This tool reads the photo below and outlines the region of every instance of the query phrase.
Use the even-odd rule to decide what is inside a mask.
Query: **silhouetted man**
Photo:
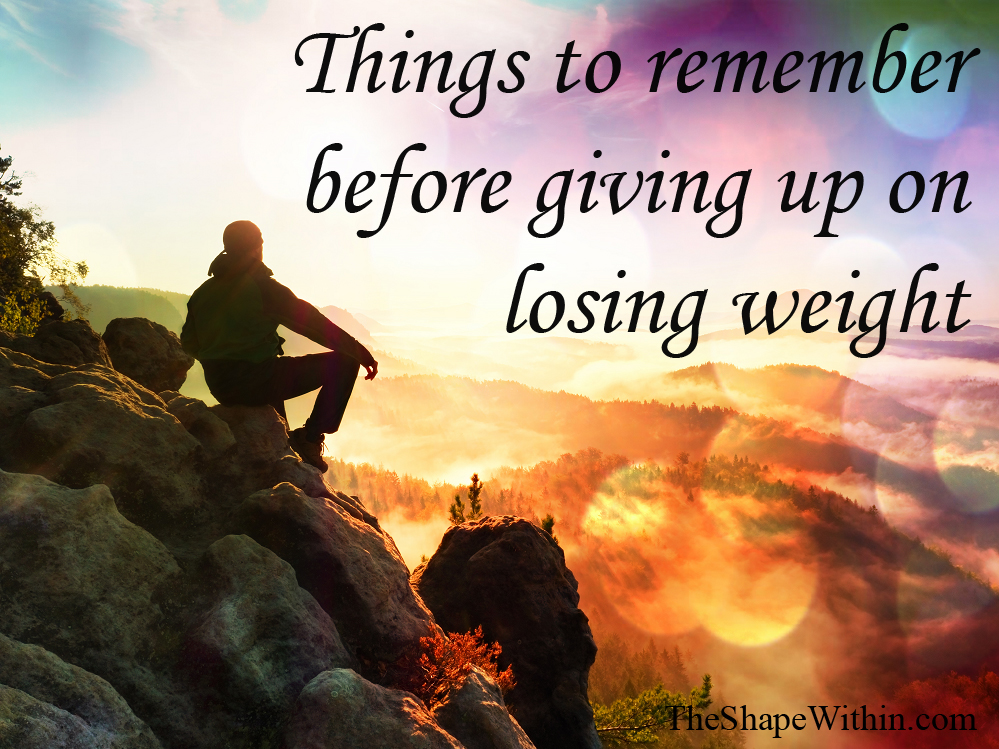
[[[263,262],[263,239],[259,228],[250,221],[237,221],[227,226],[223,234],[224,249],[209,266],[209,280],[199,287],[188,302],[188,315],[181,334],[183,349],[201,362],[209,389],[222,405],[270,405],[287,420],[284,401],[320,388],[312,413],[303,427],[290,432],[291,447],[307,462],[324,471],[328,468],[323,458],[324,434],[337,432],[361,365],[367,369],[366,380],[375,378],[379,366],[368,350],[316,309],[272,278],[273,273]],[[295,357],[281,357],[283,339],[276,334],[279,323],[327,348],[331,352]]]

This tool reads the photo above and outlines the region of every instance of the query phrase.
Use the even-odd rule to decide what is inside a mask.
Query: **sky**
[[[973,297],[962,306],[976,322],[999,318],[998,304],[988,291],[997,271],[989,248],[992,199],[999,190],[992,16],[986,3],[928,3],[900,12],[889,3],[647,2],[281,2],[277,0],[75,2],[0,0],[0,147],[27,176],[25,195],[56,223],[62,254],[91,264],[89,282],[191,291],[201,282],[227,222],[248,217],[262,227],[267,261],[278,278],[310,301],[357,310],[419,310],[465,303],[475,322],[501,334],[519,272],[534,262],[546,264],[525,283],[525,305],[547,290],[560,290],[571,309],[580,291],[665,291],[668,311],[690,291],[708,288],[705,319],[739,320],[730,298],[742,291],[856,290],[860,301],[888,287],[906,290],[915,269],[930,261],[942,267],[931,279],[942,294],[964,279]],[[911,27],[891,38],[908,56],[908,70],[926,51],[982,50],[964,66],[954,92],[945,91],[946,80],[928,92],[808,92],[811,63],[805,63],[803,84],[785,94],[749,92],[751,71],[741,92],[711,90],[716,64],[705,65],[706,83],[690,94],[675,89],[679,57],[668,64],[657,92],[650,92],[651,56],[660,50],[769,52],[765,82],[781,57],[791,50],[864,52],[861,80],[869,79],[883,33],[900,21]],[[637,185],[635,172],[708,171],[707,201],[729,174],[750,169],[741,228],[726,239],[709,237],[704,226],[715,211],[693,211],[693,188],[679,211],[647,212],[648,184],[628,209],[612,214],[606,188],[594,187],[597,208],[580,213],[581,184],[574,180],[561,231],[543,240],[528,233],[541,185],[554,173],[624,173],[622,195]],[[408,76],[417,77],[413,57],[426,50],[454,53],[453,79],[477,52],[497,50],[483,110],[473,117],[455,118],[448,109],[458,91],[415,90],[366,92],[366,67],[354,92],[344,90],[356,39],[340,39],[331,57],[328,93],[307,92],[316,82],[323,40],[302,45],[303,66],[295,65],[296,46],[311,33],[348,33],[374,23],[386,28],[368,35],[364,52],[383,51],[382,80],[393,74],[392,54],[409,52]],[[434,212],[419,213],[411,207],[412,179],[403,179],[388,223],[366,240],[356,233],[377,226],[388,180],[379,177],[363,212],[347,213],[343,193],[358,172],[389,173],[404,147],[424,143],[405,163],[416,176],[438,169],[450,180],[464,170],[510,171],[509,203],[495,213],[482,213],[474,185],[460,214],[454,212],[454,185]],[[969,171],[968,210],[930,212],[934,183],[911,213],[894,214],[886,199],[895,176],[908,172]],[[589,59],[608,49],[621,56],[621,75],[607,91],[592,94],[582,81],[567,93],[555,93],[561,54],[569,41],[576,42],[568,79],[584,79]],[[833,238],[817,238],[827,197],[823,176],[861,170],[866,186],[855,208],[832,219]],[[311,214],[305,202],[316,157],[329,143],[343,144],[322,163],[341,174],[342,188],[331,209]],[[817,171],[817,211],[782,213],[780,175]],[[502,94],[497,81],[514,82],[505,58],[522,49],[523,88]],[[607,55],[594,69],[594,83],[607,80],[611,66]],[[432,176],[421,193],[431,199],[436,184]],[[854,185],[844,184],[839,203],[845,203]]]

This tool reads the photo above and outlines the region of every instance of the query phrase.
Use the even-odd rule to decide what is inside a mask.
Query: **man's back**
[[[273,315],[267,314],[260,283],[272,279],[260,272],[211,277],[195,291],[188,303],[188,316],[181,335],[182,344],[187,352],[199,360],[238,360],[260,362],[280,354],[283,340],[277,334],[278,321]]]

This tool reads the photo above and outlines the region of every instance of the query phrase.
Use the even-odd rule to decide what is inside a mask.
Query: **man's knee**
[[[359,372],[361,366],[359,361],[345,354],[338,352],[333,352],[333,357],[334,365],[338,371],[346,373],[351,373],[356,377]]]
[[[329,384],[338,383],[334,386],[340,389],[348,383],[352,386],[353,381],[357,378],[361,364],[355,359],[339,352],[330,352],[326,354],[320,354],[323,358],[323,382]]]

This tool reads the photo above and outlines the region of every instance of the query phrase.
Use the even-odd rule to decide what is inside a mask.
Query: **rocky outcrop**
[[[111,368],[94,364],[76,367],[45,364],[23,354],[0,348],[0,470],[36,473],[73,489],[103,483],[111,489],[120,512],[167,544],[183,563],[195,560],[213,542],[226,533],[225,518],[248,494],[288,481],[310,495],[327,498],[377,528],[377,522],[358,501],[334,491],[315,468],[302,462],[288,444],[287,424],[269,407],[208,407],[202,402],[166,390],[170,403]]]
[[[393,663],[433,632],[433,617],[410,586],[408,569],[391,538],[354,515],[345,507],[329,498],[312,498],[289,483],[250,495],[234,514],[233,531],[246,534],[290,563],[295,570],[299,584],[313,596],[330,616],[367,674],[380,665]]]
[[[155,393],[179,390],[186,380],[187,373],[194,364],[194,359],[183,350],[178,335],[162,325],[142,317],[112,319],[102,337],[114,368]]]
[[[146,725],[134,715],[126,702],[107,681],[76,666],[67,663],[41,647],[18,642],[0,634],[0,746],[45,749],[57,746],[117,749],[160,749],[160,743]]]
[[[408,668],[423,636],[442,632],[414,588],[397,547],[360,500],[337,491],[289,448],[287,423],[270,407],[212,407],[172,390],[151,391],[161,383],[118,371],[98,355],[71,364],[46,362],[0,343],[0,746],[171,749],[256,749],[260,747],[420,746],[462,749],[444,723],[468,742],[467,748],[527,749],[531,745],[504,708],[503,699],[485,674],[475,673],[432,715],[414,695],[387,687]],[[24,347],[49,355],[60,327]],[[83,322],[67,330],[87,332]],[[528,596],[537,595],[527,576]],[[75,346],[79,360],[88,347]]]
[[[485,641],[498,641],[503,650],[499,666],[512,665],[517,683],[506,697],[511,711],[538,749],[596,749],[600,746],[587,696],[588,672],[597,651],[586,617],[578,608],[577,582],[565,564],[563,552],[550,535],[523,519],[503,515],[453,527],[446,533],[434,557],[412,577],[414,585],[442,628],[450,632],[467,632],[481,625]]]
[[[450,693],[446,701],[434,710],[433,715],[438,724],[463,744],[468,749],[536,749],[534,745],[514,718],[510,716],[498,686],[480,668],[473,668],[461,686]]]
[[[359,747],[439,749],[464,749],[458,741],[440,728],[422,702],[407,692],[376,686],[351,670],[335,669],[322,673],[306,686],[299,697],[286,734],[285,749],[355,749]]]
[[[0,425],[0,468],[25,473],[36,473],[68,487],[79,488],[101,483],[111,489],[119,508],[126,517],[155,532],[169,524],[197,522],[200,501],[196,465],[200,445],[168,411],[159,397],[109,367],[92,364],[79,367],[44,365],[25,355],[0,348],[0,412],[6,417]]]
[[[111,359],[104,341],[85,320],[75,320],[65,321],[58,319],[42,322],[34,336],[6,337],[0,344],[5,348],[27,354],[36,360],[48,363],[75,366],[87,364],[100,364],[111,367]]]

